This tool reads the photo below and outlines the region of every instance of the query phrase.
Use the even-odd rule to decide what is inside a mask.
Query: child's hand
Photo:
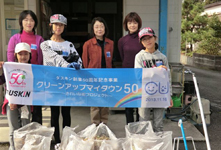
[[[170,104],[169,108],[173,107],[173,100],[171,98],[170,103]]]
[[[4,68],[3,67],[4,61],[0,61],[0,69]]]
[[[17,104],[10,104],[10,109],[13,110],[17,109]]]
[[[167,67],[163,65],[161,65],[156,68],[163,68],[167,70]]]

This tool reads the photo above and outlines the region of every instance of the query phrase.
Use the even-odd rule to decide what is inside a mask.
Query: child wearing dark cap
[[[67,18],[61,14],[55,14],[50,17],[50,25],[49,23],[51,36],[50,40],[45,41],[41,43],[41,47],[43,54],[43,64],[47,66],[65,67],[72,68],[77,70],[81,68],[82,66],[82,61],[76,49],[75,48],[73,43],[63,39],[63,36],[67,27]],[[70,111],[71,107],[69,106],[61,106],[61,112],[60,110],[60,106],[53,106],[57,104],[52,103],[50,109],[51,107],[51,126],[56,128],[55,129],[54,136],[56,144],[61,142],[60,135],[59,125],[59,121],[60,111],[63,118],[63,123],[62,127],[69,126],[71,125],[71,118]]]
[[[140,43],[146,48],[142,50],[135,56],[135,68],[152,68],[156,67],[163,68],[167,69],[169,67],[168,64],[167,57],[158,50],[158,45],[156,42],[157,38],[155,34],[154,30],[149,27],[146,27],[139,31],[138,35],[139,37]],[[163,119],[165,108],[152,108],[153,112],[153,128],[154,132],[162,132],[163,130]],[[150,114],[151,108],[139,108],[139,111],[140,121],[150,121]],[[170,102],[171,104],[171,108],[173,105],[172,99]]]

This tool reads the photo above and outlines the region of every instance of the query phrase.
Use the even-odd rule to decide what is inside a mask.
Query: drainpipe
[[[161,0],[159,1],[160,3],[159,9],[160,7],[159,12],[160,10],[159,15],[159,49],[163,54],[167,56],[167,27],[168,11],[168,0]]]

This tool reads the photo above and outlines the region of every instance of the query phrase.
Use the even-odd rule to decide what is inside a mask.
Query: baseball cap
[[[147,35],[151,36],[155,36],[155,34],[154,30],[149,27],[144,27],[146,28],[141,29],[138,34],[139,38],[139,40],[143,37]]]
[[[15,53],[18,53],[22,51],[26,51],[30,53],[31,53],[31,49],[29,44],[25,43],[18,43],[15,48]]]
[[[65,25],[67,25],[67,18],[60,14],[55,14],[51,16],[50,19],[50,23],[61,23]]]

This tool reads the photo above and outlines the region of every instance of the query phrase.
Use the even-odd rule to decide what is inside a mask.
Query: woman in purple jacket
[[[143,47],[141,43],[139,42],[138,33],[142,25],[142,21],[139,15],[135,12],[130,12],[125,18],[123,24],[125,31],[128,31],[128,34],[125,36],[119,39],[118,44],[118,48],[122,61],[122,68],[134,68],[134,64],[135,56]],[[125,110],[126,114],[126,118],[127,124],[131,122],[134,122],[134,118],[133,114],[134,112],[134,108],[126,108]],[[136,107],[136,121],[139,121],[138,109]]]
[[[43,63],[43,58],[42,51],[40,47],[40,44],[45,40],[40,36],[35,34],[35,30],[37,26],[38,22],[37,17],[34,12],[33,12],[30,10],[25,10],[20,13],[19,21],[20,29],[20,33],[18,33],[12,36],[9,41],[8,45],[7,54],[7,60],[10,62],[14,62],[15,60],[14,51],[15,53],[15,47],[17,43],[19,43],[24,42],[29,44],[31,48],[31,55],[32,53],[31,60],[31,64],[35,64],[42,65]],[[32,122],[37,122],[41,124],[42,124],[42,113],[41,106],[35,106],[33,107],[32,118]]]

